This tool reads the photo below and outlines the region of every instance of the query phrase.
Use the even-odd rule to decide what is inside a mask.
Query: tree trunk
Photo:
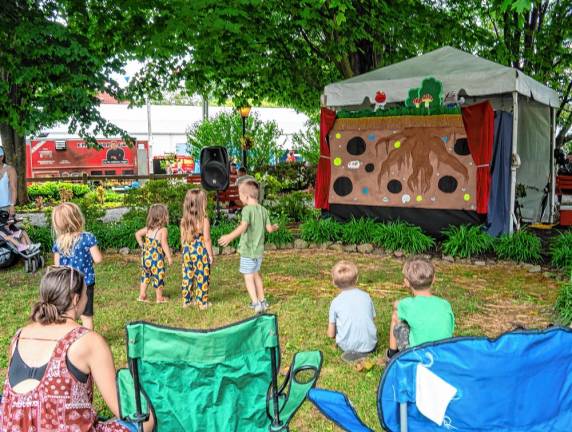
[[[14,128],[7,124],[0,124],[0,134],[2,141],[2,145],[5,151],[5,157],[6,163],[14,167],[17,174],[17,204],[24,204],[29,202],[27,191],[26,179],[26,160],[25,137],[18,134]]]

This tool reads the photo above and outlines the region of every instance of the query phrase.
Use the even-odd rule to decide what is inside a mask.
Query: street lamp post
[[[242,161],[241,166],[246,169],[247,165],[247,151],[245,138],[246,134],[246,120],[250,113],[251,107],[247,106],[242,106],[239,110],[240,115],[242,119]]]

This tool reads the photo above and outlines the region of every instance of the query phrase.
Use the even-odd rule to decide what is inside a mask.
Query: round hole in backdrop
[[[454,151],[457,155],[464,156],[469,155],[470,151],[468,143],[467,138],[460,138],[456,140],[454,147]]]
[[[398,180],[393,179],[388,182],[387,187],[388,191],[394,194],[400,193],[402,190],[402,185],[400,181]]]
[[[364,153],[366,148],[366,144],[362,137],[358,137],[360,136],[355,136],[348,141],[347,146],[347,151],[352,155],[358,156]]]
[[[445,176],[441,178],[440,177],[438,184],[438,186],[439,190],[445,193],[454,193],[458,186],[458,182],[454,177],[450,176]]]
[[[365,170],[366,172],[370,173],[374,171],[375,167],[373,163],[368,163],[367,165],[366,163]]]
[[[343,177],[338,177],[335,181],[333,185],[334,192],[338,195],[343,197],[348,195],[352,192],[353,188],[353,184],[352,182],[348,177],[342,176]]]

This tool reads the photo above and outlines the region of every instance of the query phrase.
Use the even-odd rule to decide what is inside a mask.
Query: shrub
[[[375,238],[375,233],[379,230],[381,225],[370,219],[352,219],[350,221],[342,225],[342,230],[341,241],[345,244],[358,244],[373,243]]]
[[[224,219],[216,224],[211,225],[211,237],[213,246],[217,246],[219,238],[223,235],[229,234],[231,232],[238,226],[238,222],[232,222]],[[235,239],[229,246],[234,247],[234,248],[238,247],[239,238]]]
[[[536,262],[540,261],[542,247],[540,239],[535,235],[525,230],[521,230],[510,235],[503,235],[494,243],[494,250],[498,258],[505,260],[510,260],[520,262]]]
[[[550,247],[551,261],[552,265],[559,268],[572,270],[572,231],[568,231],[561,234],[552,240]]]
[[[308,242],[320,244],[327,242],[334,242],[340,240],[343,231],[343,227],[341,224],[330,218],[324,219],[309,219],[300,225],[300,234],[302,239]]]
[[[557,299],[555,305],[555,309],[558,315],[559,324],[565,326],[569,326],[572,322],[572,280],[561,287],[559,291]]]
[[[73,198],[81,198],[87,194],[90,190],[89,186],[84,184],[78,183],[54,182],[44,182],[42,183],[36,183],[32,184],[27,187],[28,196],[33,200],[40,196],[46,199],[56,200],[60,200],[60,190],[64,189],[71,192]]]
[[[493,246],[494,239],[482,230],[480,226],[462,225],[460,226],[451,226],[443,231],[445,239],[442,244],[442,252],[446,255],[462,258],[468,258],[484,254],[489,251]]]
[[[211,119],[194,123],[189,130],[187,136],[188,148],[195,160],[199,159],[202,148],[214,145],[220,145],[226,147],[231,159],[240,160],[242,153],[241,139],[242,135],[242,120],[239,114],[235,112],[222,112]],[[261,121],[257,113],[253,112],[246,120],[246,128],[254,143],[253,147],[248,151],[248,166],[251,172],[261,171],[265,165],[277,162],[282,151],[278,145],[278,140],[282,133],[275,121]]]
[[[126,195],[124,201],[127,206],[131,209],[142,209],[146,212],[151,205],[157,203],[163,203],[168,207],[171,224],[178,225],[182,216],[182,208],[185,195],[188,190],[196,187],[196,185],[188,184],[182,181],[164,180],[149,180],[142,188],[130,190]]]
[[[284,218],[272,221],[273,223],[277,223],[279,226],[279,230],[272,233],[266,233],[266,237],[265,239],[266,243],[273,244],[277,246],[283,246],[290,243],[294,242],[294,237],[290,230],[287,227],[287,220]]]
[[[293,134],[292,139],[293,145],[296,151],[302,156],[305,161],[314,166],[317,166],[320,155],[320,141],[319,118],[315,117],[306,121],[304,130]]]
[[[276,218],[290,222],[301,222],[312,217],[316,217],[316,211],[313,207],[312,197],[309,193],[298,191],[282,195],[273,201],[267,201],[265,204],[270,213],[272,221]]]
[[[388,251],[395,251],[400,250],[406,253],[417,254],[425,252],[434,247],[435,243],[434,239],[424,233],[420,227],[411,225],[402,221],[395,221],[384,224],[379,224],[378,228],[375,232],[373,241],[376,245],[381,247]]]
[[[133,250],[139,247],[135,238],[135,232],[142,227],[141,225],[126,221],[119,221],[105,224],[99,223],[89,223],[86,229],[94,234],[97,239],[99,247],[103,250],[112,248],[117,249],[125,247]]]
[[[25,229],[33,243],[40,243],[42,252],[46,253],[50,253],[52,249],[53,241],[52,233],[50,227],[41,227],[29,225],[25,225]]]
[[[100,204],[96,195],[92,194],[93,195],[86,195],[84,198],[75,200],[74,201],[79,207],[82,212],[87,223],[92,221],[96,221],[101,218],[105,215],[105,210]]]

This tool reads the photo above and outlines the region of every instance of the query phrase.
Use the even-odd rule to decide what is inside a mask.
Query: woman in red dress
[[[33,308],[30,324],[17,331],[10,346],[10,362],[0,406],[0,432],[133,432],[138,430],[135,424],[119,420],[99,422],[92,403],[94,381],[113,415],[120,415],[116,387],[115,369],[111,350],[103,337],[76,324],[87,302],[86,289],[83,276],[80,271],[67,267],[49,267],[41,282],[40,289],[40,300]],[[145,432],[153,431],[153,420],[144,423]]]

